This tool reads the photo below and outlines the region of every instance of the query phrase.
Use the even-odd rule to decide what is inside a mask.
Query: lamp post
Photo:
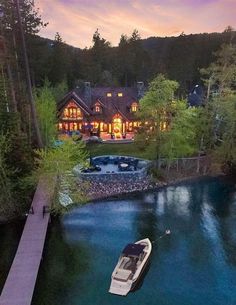
[[[16,7],[18,22],[20,33],[22,45],[22,49],[26,74],[26,78],[30,103],[32,116],[33,120],[33,123],[36,134],[37,143],[39,148],[43,148],[43,144],[41,136],[37,118],[35,104],[34,97],[33,97],[31,81],[29,66],[28,58],[26,48],[24,33],[21,20],[20,8],[19,4],[19,0],[14,0]]]

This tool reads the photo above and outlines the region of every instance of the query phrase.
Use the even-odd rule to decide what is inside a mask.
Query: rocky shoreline
[[[209,177],[211,176],[216,177],[219,175],[208,175],[210,174],[204,175],[200,174],[198,175],[186,176],[182,176],[162,181],[158,180],[159,181],[153,181],[153,179],[149,176],[141,180],[132,180],[134,179],[120,180],[111,179],[108,181],[90,181],[87,187],[86,191],[86,195],[89,201],[95,201],[103,199],[107,199],[131,193],[135,193],[145,191],[153,190],[157,190],[163,187],[173,185],[186,181],[197,179],[205,177]]]
[[[92,201],[125,194],[138,192],[156,189],[168,185],[166,184],[168,183],[159,181],[157,182],[153,182],[148,176],[146,179],[138,180],[134,181],[133,179],[120,180],[116,180],[110,179],[111,180],[104,182],[106,181],[97,182],[99,181],[90,181],[89,184],[88,188],[87,193],[88,200],[92,200]]]

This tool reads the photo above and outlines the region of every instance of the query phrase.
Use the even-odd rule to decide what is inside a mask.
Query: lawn
[[[99,143],[89,143],[88,145],[87,143],[87,148],[92,157],[100,155],[119,155],[132,156],[146,159],[150,159],[149,153],[147,151],[146,152],[144,147],[140,148],[136,143],[111,143],[107,144]]]

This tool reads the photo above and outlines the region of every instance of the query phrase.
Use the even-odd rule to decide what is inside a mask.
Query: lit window
[[[100,112],[100,107],[101,106],[97,105],[95,107],[95,112]]]
[[[112,93],[107,93],[107,97],[112,97]]]
[[[137,103],[133,103],[131,106],[131,112],[136,112],[138,107],[138,104]]]
[[[118,97],[123,97],[123,93],[118,93]]]
[[[63,119],[73,119],[71,118],[78,119],[82,119],[82,114],[80,109],[76,107],[77,108],[73,107],[67,107],[69,108],[65,108],[63,112]]]
[[[66,119],[69,115],[68,108],[66,108],[65,107],[64,112],[63,114]]]

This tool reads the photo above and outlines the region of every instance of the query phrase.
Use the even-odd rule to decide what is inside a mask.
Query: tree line
[[[178,94],[184,98],[194,85],[201,83],[201,78],[200,69],[207,67],[214,59],[213,53],[219,49],[222,44],[227,43],[236,43],[235,31],[229,27],[221,33],[185,35],[183,34],[177,37],[154,38],[142,39],[139,33],[136,29],[129,35],[122,34],[119,43],[117,47],[112,47],[111,43],[101,36],[98,29],[95,32],[91,41],[92,45],[90,48],[80,49],[69,46],[65,43],[59,33],[56,34],[54,41],[52,41],[35,36],[28,37],[31,46],[29,52],[33,77],[34,82],[36,86],[41,86],[46,76],[53,85],[65,80],[70,89],[84,81],[90,81],[93,86],[132,86],[138,81],[144,81],[147,85],[157,74],[161,73],[170,79],[175,79],[179,84]]]
[[[179,35],[179,37],[142,39],[136,29],[130,36],[122,35],[118,46],[114,47],[96,31],[92,38],[92,47],[83,50],[69,46],[63,40],[58,32],[54,41],[42,38],[37,35],[40,29],[46,25],[42,20],[32,0],[2,0],[0,7],[1,26],[0,31],[0,208],[0,215],[6,213],[12,216],[20,213],[29,202],[32,195],[33,187],[31,176],[37,165],[49,172],[60,172],[57,164],[49,166],[56,156],[61,160],[66,159],[68,164],[76,163],[75,156],[85,161],[84,145],[79,144],[75,155],[75,145],[67,145],[60,151],[51,148],[56,136],[56,103],[66,91],[86,80],[90,80],[93,86],[130,86],[141,79],[150,86],[140,105],[139,117],[143,122],[143,129],[138,136],[147,141],[147,147],[158,161],[163,155],[170,160],[176,157],[193,154],[201,150],[208,152],[221,162],[231,167],[236,162],[235,141],[235,41],[234,32],[230,27],[220,34]],[[196,82],[203,82],[207,90],[206,104],[204,108],[189,108],[183,99],[190,88]],[[29,62],[29,75],[27,75],[27,64],[25,60],[21,29],[25,37]],[[160,123],[167,119],[169,128],[165,131],[160,128]],[[40,145],[36,128],[38,124],[41,141]],[[152,128],[145,125],[146,120],[152,123]],[[223,42],[229,44],[220,49]],[[32,87],[29,89],[28,76]],[[174,96],[177,102],[171,103]],[[34,151],[43,146],[43,150]],[[42,163],[43,158],[47,163]],[[34,110],[37,115],[33,115]],[[214,97],[213,92],[217,93]]]
[[[199,156],[203,153],[211,158],[212,162],[222,166],[226,173],[236,173],[236,64],[236,44],[231,43],[229,44],[223,44],[219,50],[214,54],[215,60],[206,68],[200,70],[202,80],[207,88],[207,93],[205,104],[200,107],[190,107],[185,100],[180,100],[176,94],[179,84],[175,81],[170,80],[166,78],[161,74],[154,78],[150,84],[147,92],[140,102],[140,109],[138,116],[142,122],[142,127],[137,135],[136,140],[146,141],[145,149],[149,151],[152,158],[157,160],[157,166],[159,170],[161,166],[160,159],[166,157],[169,169],[172,159],[190,156]]]
[[[55,81],[54,86],[48,82],[49,74],[44,74],[40,87],[36,85],[37,74],[33,61],[33,48],[37,55],[37,64],[46,64],[40,58],[40,46],[36,47],[37,40],[36,35],[44,24],[32,0],[13,0],[7,1],[3,0],[0,5],[0,111],[0,186],[1,190],[0,197],[0,221],[2,216],[13,217],[27,211],[34,189],[37,177],[42,173],[41,169],[44,168],[44,172],[60,176],[59,166],[55,163],[56,156],[65,162],[68,166],[86,158],[84,151],[84,144],[80,143],[76,146],[68,144],[61,149],[52,148],[56,135],[56,102],[68,89],[65,81]],[[59,165],[65,169],[65,165]],[[55,161],[50,163],[49,159]],[[78,160],[74,161],[77,155]],[[48,164],[52,165],[48,169]]]

